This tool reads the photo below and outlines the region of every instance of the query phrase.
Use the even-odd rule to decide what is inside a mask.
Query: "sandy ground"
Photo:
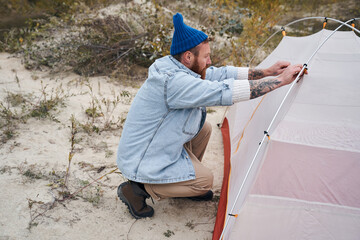
[[[29,71],[24,68],[20,59],[4,53],[0,53],[0,101],[7,106],[7,96],[11,93],[34,99],[33,104],[38,104],[43,87],[48,99],[58,89],[62,89],[63,105],[50,112],[53,117],[41,118],[32,117],[22,123],[18,123],[15,130],[15,136],[0,146],[0,240],[11,239],[175,239],[211,239],[217,208],[217,201],[205,202],[195,202],[185,199],[169,199],[152,203],[148,200],[155,210],[155,216],[150,219],[135,220],[129,213],[126,206],[117,198],[116,190],[118,185],[125,180],[119,173],[112,173],[107,175],[77,194],[77,198],[54,203],[54,197],[59,197],[60,185],[59,181],[65,177],[71,145],[71,115],[80,123],[92,122],[85,113],[94,98],[114,100],[116,95],[125,90],[131,94],[131,98],[123,97],[112,113],[109,113],[108,119],[125,118],[131,102],[139,88],[125,87],[104,77],[96,77],[86,80],[74,74],[51,75],[45,71]],[[75,135],[74,155],[71,162],[68,181],[68,190],[72,194],[82,187],[116,168],[116,151],[122,128],[113,130],[101,132],[101,134],[80,132]],[[223,150],[221,133],[216,124],[221,121],[225,108],[211,108],[216,111],[208,114],[208,121],[213,125],[213,133],[203,163],[212,169],[215,177],[214,184],[215,194],[219,197],[223,171]],[[95,122],[100,126],[106,120],[102,117],[98,117]],[[48,206],[53,207],[40,215]],[[87,84],[93,88],[92,95]],[[17,109],[19,114],[22,109]]]

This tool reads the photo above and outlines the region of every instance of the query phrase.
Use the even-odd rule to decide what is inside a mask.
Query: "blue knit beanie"
[[[173,16],[173,22],[175,30],[173,35],[172,44],[170,50],[170,54],[172,55],[176,55],[180,53],[184,52],[198,45],[208,38],[208,36],[203,32],[190,27],[185,24],[184,25],[182,14],[178,13]]]

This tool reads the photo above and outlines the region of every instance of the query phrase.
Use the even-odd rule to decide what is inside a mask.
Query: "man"
[[[277,88],[290,83],[295,79],[297,73],[301,71],[302,65],[292,65],[286,62],[278,62],[269,68],[262,70],[256,70],[229,66],[220,68],[211,67],[210,48],[207,34],[185,25],[181,14],[173,15],[174,32],[170,51],[172,55],[158,59],[150,66],[148,77],[134,99],[126,120],[118,148],[117,159],[118,166],[124,176],[130,180],[121,184],[118,188],[118,196],[128,207],[131,214],[136,218],[152,217],[154,213],[154,209],[146,204],[146,199],[151,197],[157,200],[173,197],[185,197],[195,200],[211,200],[213,196],[212,188],[213,176],[210,170],[201,164],[202,159],[211,133],[211,125],[205,121],[207,106],[226,106],[238,102],[258,97]],[[272,79],[261,79],[267,76],[279,76]]]

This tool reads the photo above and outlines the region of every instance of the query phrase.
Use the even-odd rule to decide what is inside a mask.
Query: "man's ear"
[[[193,57],[193,54],[189,51],[188,51],[184,52],[184,53],[181,60],[182,60],[182,62],[186,67],[190,67],[192,64],[194,55]]]

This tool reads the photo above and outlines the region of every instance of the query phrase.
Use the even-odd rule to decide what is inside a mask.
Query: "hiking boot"
[[[213,193],[210,189],[208,192],[203,195],[192,197],[188,197],[188,199],[195,201],[208,201],[212,200],[213,196]]]
[[[117,193],[120,200],[127,205],[129,211],[133,217],[137,219],[141,218],[152,217],[154,213],[154,209],[146,204],[146,199],[150,197],[150,195],[145,191],[141,188],[139,183],[129,181],[121,184],[118,188]]]

